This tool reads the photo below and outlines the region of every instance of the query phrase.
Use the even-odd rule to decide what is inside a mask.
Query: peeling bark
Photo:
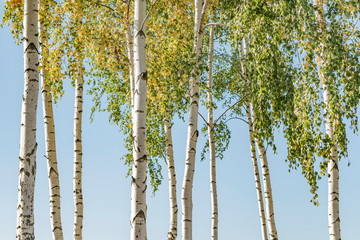
[[[23,33],[24,39],[23,43],[24,51],[24,90],[22,103],[21,124],[19,164],[19,179],[18,192],[17,215],[17,223],[16,238],[19,240],[35,240],[34,229],[34,213],[33,209],[34,203],[34,192],[36,165],[36,151],[37,147],[36,138],[36,120],[37,106],[39,87],[39,71],[38,67],[39,63],[38,50],[38,0],[29,0],[24,2],[24,17],[23,24],[24,28]]]

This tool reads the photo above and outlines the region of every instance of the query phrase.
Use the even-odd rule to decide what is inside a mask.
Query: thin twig
[[[230,118],[226,121],[224,122],[226,123],[231,120],[237,119],[242,121],[246,123],[247,124],[249,124],[249,122],[248,122],[242,118],[238,117],[233,117],[231,118]]]
[[[200,112],[198,110],[198,114],[203,120],[207,126],[211,126],[209,124]],[[182,97],[189,105],[189,101],[183,96]]]
[[[201,31],[204,31],[207,27],[212,26],[220,26],[229,27],[230,25],[223,23],[209,23],[205,25],[204,26]]]
[[[137,31],[140,32],[141,31],[143,27],[151,12],[153,7],[158,0],[155,0],[154,2],[150,7],[149,11],[143,21],[139,30]]]
[[[231,109],[237,104],[245,99],[245,97],[246,97],[250,94],[248,93],[239,100],[232,105],[227,109],[218,117],[214,123],[215,126],[216,124],[225,114],[225,113]]]

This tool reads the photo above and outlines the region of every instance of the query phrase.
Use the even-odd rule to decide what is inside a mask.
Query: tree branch
[[[229,27],[230,25],[223,23],[209,23],[205,25],[204,26],[201,31],[205,30],[207,27],[212,26],[220,26]]]

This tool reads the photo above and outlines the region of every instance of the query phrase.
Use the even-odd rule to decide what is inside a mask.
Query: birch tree
[[[36,136],[36,122],[37,104],[39,88],[39,72],[38,29],[38,1],[29,0],[24,2],[23,32],[24,42],[23,40],[24,52],[24,90],[22,104],[21,123],[20,150],[19,161],[20,159],[19,174],[17,220],[16,238],[20,240],[31,239],[35,239],[34,230],[34,192],[36,165],[36,151],[37,147]]]
[[[207,82],[208,92],[207,96],[208,114],[208,135],[210,158],[210,189],[211,195],[212,213],[211,236],[213,240],[218,240],[218,205],[217,196],[216,173],[216,168],[215,149],[214,128],[212,98],[212,68],[214,45],[214,24],[210,29],[209,43],[208,64],[208,78]]]
[[[286,21],[281,15],[281,5],[261,1],[256,3],[244,1],[244,3],[233,9],[236,13],[232,19],[229,13],[232,28],[235,30],[229,34],[231,43],[236,47],[241,43],[240,51],[241,55],[241,78],[243,83],[231,90],[233,94],[242,94],[246,99],[245,103],[247,115],[251,113],[248,117],[248,123],[253,129],[250,128],[251,134],[257,146],[261,163],[265,200],[265,206],[270,239],[278,239],[274,215],[274,211],[269,171],[266,153],[265,144],[271,145],[276,152],[276,147],[274,143],[274,130],[280,126],[281,117],[283,113],[287,111],[292,100],[291,95],[288,90],[291,85],[291,74],[294,73],[291,55],[294,53],[289,50],[289,38],[285,37],[282,21]],[[264,225],[264,218],[262,212],[263,208],[260,203],[259,208],[262,227],[262,232],[263,238],[267,238],[266,229]],[[256,180],[256,171],[255,167],[254,171]],[[235,71],[240,72],[238,67]]]
[[[73,238],[76,240],[82,240],[83,215],[83,205],[82,182],[82,167],[83,163],[82,140],[82,123],[83,101],[83,87],[84,83],[83,58],[83,51],[84,47],[81,46],[82,42],[82,37],[77,31],[71,34],[75,37],[74,42],[74,49],[75,61],[74,60],[75,87],[74,119],[73,135],[74,147],[74,158],[73,181],[74,210]],[[81,1],[72,1],[72,14],[73,28],[81,32],[83,9],[83,5]]]
[[[263,240],[267,240],[268,236],[266,224],[266,219],[264,207],[264,202],[261,183],[260,178],[259,170],[257,161],[256,150],[254,135],[253,118],[252,119],[251,103],[247,100],[245,104],[246,106],[246,113],[248,124],[249,130],[250,146],[251,156],[253,164],[254,173],[256,189],[257,193],[258,205],[260,216],[260,218],[262,237]],[[240,49],[240,56],[242,60],[241,64],[243,76],[247,76],[246,69],[246,63],[243,61],[244,57],[248,52],[248,45],[246,37],[242,42]],[[248,87],[250,87],[249,80],[245,79],[247,83]]]
[[[253,135],[254,130],[253,129],[253,123],[251,115],[251,111],[250,104],[246,102],[246,111],[249,128],[250,144],[251,158],[252,158],[254,173],[256,189],[257,193],[258,205],[260,216],[261,229],[262,237],[263,240],[267,240],[268,236],[266,224],[266,219],[264,207],[264,203],[262,189],[260,179],[260,175],[257,160],[256,154],[255,141]]]
[[[169,176],[170,220],[168,239],[176,238],[177,232],[177,211],[175,167],[171,139],[172,118],[177,115],[181,118],[187,107],[184,98],[188,97],[188,80],[192,67],[190,63],[191,52],[191,37],[188,33],[191,28],[191,17],[188,13],[190,1],[165,1],[156,3],[156,7],[150,7],[147,20],[147,53],[151,58],[156,60],[147,64],[148,79],[147,98],[147,156],[148,162],[147,167],[153,194],[157,190],[162,178],[160,160],[165,159]],[[91,9],[96,11],[93,16],[105,15],[100,19],[106,19],[106,21],[91,20],[89,27],[95,40],[91,41],[89,49],[93,72],[94,86],[91,90],[95,100],[95,109],[99,110],[104,109],[110,113],[110,121],[119,125],[126,137],[126,148],[131,152],[133,146],[132,138],[133,134],[132,130],[133,102],[131,97],[133,93],[131,67],[134,63],[132,47],[134,34],[131,20],[132,16],[131,11],[133,7],[129,1],[123,4],[100,6]],[[132,154],[125,154],[123,158],[128,165],[132,162]],[[107,101],[106,105],[101,101],[101,97],[106,94]],[[107,34],[113,31],[117,34]],[[121,50],[127,48],[127,52]],[[94,28],[98,24],[102,25]],[[103,79],[98,78],[103,75]]]
[[[57,164],[56,144],[55,137],[55,130],[54,117],[52,107],[52,93],[48,81],[48,69],[49,67],[42,57],[41,66],[41,74],[42,96],[43,111],[45,139],[45,144],[48,174],[50,199],[49,198],[50,208],[50,221],[53,240],[63,240],[63,235],[61,219],[60,202],[60,191],[59,176]],[[49,6],[46,1],[41,1],[39,14],[40,16],[40,37],[41,41],[40,46],[41,55],[45,55],[47,51],[45,49],[47,45],[49,36],[47,32],[45,16],[48,16],[49,12]]]
[[[197,139],[199,134],[198,127],[199,90],[199,86],[198,85],[200,77],[200,73],[198,69],[199,63],[199,59],[202,43],[202,33],[201,29],[208,2],[207,0],[203,4],[201,0],[195,0],[195,12],[194,35],[194,42],[195,64],[194,76],[190,79],[190,104],[188,126],[186,149],[186,157],[184,175],[182,189],[182,240],[192,240],[192,193],[193,179],[195,168],[195,160]]]
[[[168,234],[168,240],[175,240],[177,236],[177,222],[178,216],[177,218],[178,209],[176,191],[176,177],[174,159],[173,147],[172,136],[172,128],[170,120],[170,118],[166,118],[164,119],[166,138],[166,142],[167,162],[169,182],[169,187],[170,209],[170,226]]]
[[[298,77],[294,79],[295,97],[293,115],[289,113],[287,120],[286,136],[288,140],[289,150],[289,155],[288,159],[291,167],[296,168],[301,166],[303,173],[308,181],[311,191],[314,195],[313,202],[318,205],[318,196],[316,192],[318,188],[317,182],[322,176],[327,174],[328,180],[328,210],[329,240],[341,239],[340,229],[339,196],[339,170],[338,165],[341,157],[347,156],[347,146],[348,142],[346,130],[346,118],[355,133],[357,129],[357,106],[359,99],[359,71],[357,67],[359,59],[356,53],[359,49],[358,42],[359,30],[355,25],[355,21],[359,16],[359,12],[354,2],[324,1],[315,1],[311,3],[303,3],[297,6],[298,14],[290,13],[299,18],[300,24],[295,29],[298,50],[302,53],[299,57],[301,61]],[[324,160],[317,163],[317,157],[322,157]],[[316,170],[315,166],[320,166],[320,171]],[[325,124],[325,131],[322,129]]]
[[[134,91],[134,105],[133,128],[133,161],[131,193],[131,234],[130,238],[133,240],[138,239],[143,240],[147,239],[146,226],[146,212],[147,208],[146,203],[146,178],[147,180],[146,171],[147,158],[146,153],[146,110],[147,88],[146,54],[145,52],[146,16],[146,1],[142,0],[135,0],[134,13],[134,74],[135,78]]]

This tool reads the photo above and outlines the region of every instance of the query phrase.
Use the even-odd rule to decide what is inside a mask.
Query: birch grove
[[[356,134],[358,130],[358,108],[360,100],[360,15],[359,1],[317,0],[308,1],[168,0],[119,0],[61,1],[7,0],[4,4],[2,27],[8,25],[17,44],[23,43],[24,71],[24,88],[21,111],[16,238],[20,240],[35,240],[35,227],[44,235],[48,232],[54,240],[67,239],[71,219],[60,216],[68,207],[68,196],[71,192],[60,195],[60,176],[69,176],[68,172],[72,169],[73,225],[72,239],[79,240],[91,236],[93,228],[82,226],[92,222],[91,200],[87,205],[86,199],[94,200],[84,188],[93,190],[83,175],[83,149],[91,148],[89,152],[99,151],[82,133],[88,110],[83,101],[89,95],[91,122],[100,111],[108,115],[108,119],[121,133],[116,151],[128,177],[130,198],[124,193],[121,182],[105,183],[100,171],[94,178],[106,187],[113,186],[107,197],[113,201],[98,208],[111,207],[112,214],[101,221],[109,221],[108,230],[96,229],[105,239],[111,231],[122,238],[127,234],[117,222],[124,218],[129,219],[130,240],[144,240],[155,237],[154,232],[170,240],[190,240],[206,234],[214,240],[231,235],[243,236],[243,232],[250,231],[251,218],[247,213],[260,217],[260,231],[255,233],[264,240],[277,240],[288,233],[290,218],[284,223],[284,193],[279,185],[280,167],[267,160],[273,157],[271,150],[285,161],[287,171],[299,170],[309,185],[311,205],[318,206],[323,200],[320,181],[326,177],[328,186],[327,201],[327,213],[329,240],[341,240],[341,235],[348,237],[348,224],[341,232],[340,219],[347,219],[342,224],[349,222],[348,213],[340,217],[340,188],[349,189],[339,182],[340,159],[350,162],[349,149],[350,145],[349,130]],[[231,175],[234,158],[230,156],[238,149],[228,149],[235,119],[244,121],[247,125],[237,125],[249,132],[251,166],[257,196],[252,208],[246,204],[247,192],[241,191],[246,185],[245,179],[249,175],[243,174],[230,182],[232,196],[225,195],[224,176]],[[44,197],[35,190],[37,139],[36,115],[40,81],[43,109],[44,141],[39,141],[41,151],[45,147],[45,159],[40,164],[46,164],[49,191],[50,225],[44,226],[41,221],[35,223],[34,202]],[[59,143],[62,138],[61,131],[55,136],[54,106],[67,103],[61,99],[70,84],[75,88],[73,118],[64,113],[56,128],[61,130],[66,118],[73,120],[73,148],[68,149],[73,155],[73,167],[69,170],[65,161],[57,161],[57,156],[66,152]],[[194,196],[195,191],[209,191],[194,183],[194,179],[204,179],[204,173],[195,170],[199,142],[205,142],[200,160],[209,152],[209,180],[210,198],[207,202]],[[104,156],[100,167],[116,169],[116,178],[124,173],[122,168],[108,163]],[[180,197],[175,169],[184,169]],[[161,185],[164,169],[168,177],[167,196],[163,196],[164,189]],[[229,198],[236,205],[230,218],[225,204]],[[186,161],[174,163],[180,155],[177,151],[178,143]],[[3,85],[6,90],[15,80],[5,80]],[[178,121],[184,120],[186,114],[186,132]],[[169,213],[169,219],[161,215],[165,208]],[[129,211],[117,212],[122,206],[127,206]],[[270,182],[270,164],[275,180]],[[244,157],[238,164],[250,164]],[[280,209],[275,223],[275,207]],[[128,201],[114,197],[118,193]],[[295,238],[303,235],[299,232],[293,233]],[[146,200],[150,192],[154,199]],[[209,212],[199,214],[199,208]],[[310,215],[307,223],[314,221]],[[246,139],[246,134],[237,137]]]
[[[36,124],[37,104],[39,88],[39,62],[38,16],[39,5],[37,0],[30,0],[24,2],[24,14],[23,23],[24,29],[23,33],[24,39],[23,43],[24,55],[24,90],[22,104],[21,120],[20,151],[19,158],[20,162],[19,171],[18,199],[17,208],[17,223],[16,238],[20,240],[31,240],[35,239],[34,230],[34,191],[36,167],[36,152],[37,148],[36,135]]]

